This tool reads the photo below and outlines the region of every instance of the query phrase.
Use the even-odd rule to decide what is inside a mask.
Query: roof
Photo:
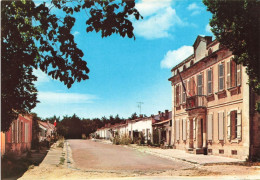
[[[47,121],[47,122],[42,121],[38,121],[39,125],[40,125],[47,129],[55,129],[55,126]]]
[[[164,120],[160,122],[155,123],[152,125],[158,125],[166,123],[172,120],[170,119],[166,119],[168,120]]]

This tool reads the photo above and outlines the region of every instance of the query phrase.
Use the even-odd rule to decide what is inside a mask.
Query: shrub
[[[120,137],[120,144],[127,145],[129,145],[131,142],[131,138],[130,138],[126,135],[124,135]]]
[[[120,143],[120,137],[119,136],[115,136],[113,139],[113,144],[119,145]]]

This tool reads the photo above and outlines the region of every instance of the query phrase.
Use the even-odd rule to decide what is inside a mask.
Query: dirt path
[[[72,157],[75,163],[76,168],[83,170],[108,170],[112,171],[116,170],[133,171],[141,171],[154,170],[159,171],[172,170],[186,169],[194,167],[190,164],[182,161],[173,161],[137,151],[133,149],[115,145],[99,143],[89,140],[85,141],[79,140],[68,140],[69,143],[72,150]]]
[[[232,165],[215,165],[209,166],[196,165],[185,162],[181,162],[158,157],[135,150],[121,146],[112,145],[83,140],[70,140],[70,146],[73,153],[74,162],[71,166],[63,165],[42,165],[26,172],[24,176],[20,179],[97,179],[109,178],[112,179],[120,178],[133,179],[185,179],[193,178],[202,179],[210,179],[214,178],[225,179],[259,179],[260,175],[260,167],[255,165],[254,166]]]

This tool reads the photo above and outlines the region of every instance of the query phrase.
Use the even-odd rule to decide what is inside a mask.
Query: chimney
[[[169,111],[167,110],[165,110],[165,115],[166,119],[169,119]]]
[[[139,117],[142,118],[143,118],[143,115],[141,113]]]

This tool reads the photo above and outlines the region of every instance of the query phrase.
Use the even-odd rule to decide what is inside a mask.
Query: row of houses
[[[30,115],[19,115],[17,119],[13,121],[11,125],[9,130],[6,132],[1,132],[1,156],[7,153],[8,152],[13,152],[19,155],[31,149],[31,148],[33,136],[32,130],[33,131],[32,125],[33,126],[32,116]],[[47,140],[47,138],[52,136],[55,132],[55,126],[47,121],[48,122],[38,121],[37,121],[40,131],[38,135],[39,139],[40,142],[46,140]]]
[[[171,130],[172,125],[171,121],[172,113],[171,111],[165,110],[165,112],[161,112],[159,111],[157,115],[151,115],[150,117],[146,117],[140,116],[140,117],[133,120],[126,120],[126,122],[112,125],[111,124],[107,124],[103,127],[98,129],[95,133],[95,136],[100,138],[113,140],[112,139],[116,136],[117,133],[119,136],[127,136],[133,140],[136,138],[140,137],[141,133],[144,137],[146,142],[150,141],[152,143],[158,144],[171,145]],[[157,132],[158,136],[158,138],[154,139],[154,133]]]
[[[101,137],[109,139],[112,135],[111,132],[116,131],[127,134],[132,138],[135,136],[135,132],[143,132],[147,139],[152,136],[153,131],[157,128],[161,130],[160,138],[166,138],[166,143],[173,146],[174,148],[186,151],[190,153],[199,154],[216,155],[236,158],[245,160],[249,158],[260,158],[260,115],[255,109],[256,102],[260,101],[260,97],[254,92],[248,83],[249,78],[246,72],[246,67],[235,63],[233,60],[234,56],[231,51],[209,36],[198,36],[193,45],[194,52],[193,54],[171,69],[172,75],[168,80],[171,82],[172,90],[172,110],[164,120],[160,120],[161,114],[154,116],[128,121],[124,124],[109,126],[98,129],[96,133]]]

